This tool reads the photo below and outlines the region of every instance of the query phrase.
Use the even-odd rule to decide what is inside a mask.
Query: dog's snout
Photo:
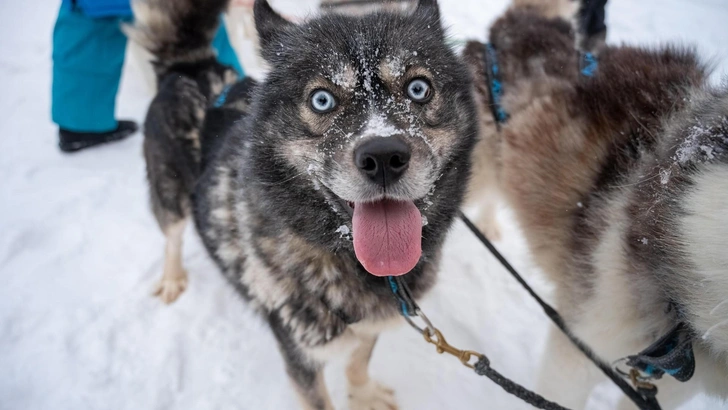
[[[397,136],[389,137],[375,137],[365,142],[355,149],[354,154],[354,160],[357,168],[374,182],[384,187],[395,182],[404,174],[408,167],[411,154],[409,147],[403,139]]]

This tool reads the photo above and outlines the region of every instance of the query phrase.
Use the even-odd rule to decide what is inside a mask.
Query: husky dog
[[[200,131],[208,108],[224,88],[238,80],[234,69],[224,66],[217,61],[211,43],[219,23],[219,14],[227,7],[227,0],[205,0],[204,2],[184,1],[134,1],[132,5],[136,19],[136,26],[122,26],[129,37],[154,55],[153,67],[157,78],[158,92],[150,105],[144,127],[145,138],[143,147],[150,187],[152,210],[159,225],[166,237],[163,277],[154,291],[165,303],[171,303],[183,292],[187,284],[187,275],[182,265],[182,236],[191,212],[190,194],[200,173],[201,147]]]
[[[347,370],[351,409],[396,409],[392,391],[369,379],[367,367],[379,331],[401,320],[386,276],[402,275],[414,297],[421,297],[434,283],[442,243],[462,201],[470,167],[470,156],[477,134],[476,110],[468,69],[446,44],[436,0],[421,0],[411,13],[378,13],[356,17],[329,13],[297,25],[286,21],[263,0],[256,1],[254,11],[263,54],[272,69],[260,85],[239,83],[216,99],[220,107],[210,109],[210,94],[168,101],[165,112],[150,111],[147,128],[157,121],[167,125],[169,136],[149,149],[155,153],[146,157],[151,170],[179,163],[191,177],[182,189],[175,173],[149,172],[152,196],[169,193],[170,203],[158,201],[164,213],[182,221],[198,162],[202,169],[191,199],[197,229],[209,252],[231,284],[270,324],[303,407],[309,409],[332,409],[321,371],[328,357],[345,349],[353,351]],[[217,0],[147,0],[147,14],[137,15],[139,28],[160,24],[159,30],[145,30],[161,65],[168,67],[181,58],[187,65],[209,60],[209,34],[224,2]],[[206,117],[201,136],[187,137],[196,127],[175,127],[175,110],[193,110],[197,126]],[[189,40],[189,49],[178,57],[174,44]],[[163,16],[173,10],[179,14]]]
[[[553,9],[558,2],[520,0],[490,28],[490,47],[470,42],[464,55],[475,79],[476,100],[481,120],[481,140],[475,150],[475,166],[497,176],[486,180],[474,175],[471,193],[486,189],[499,190],[514,210],[535,259],[556,286],[555,303],[571,329],[609,364],[642,351],[679,324],[685,327],[695,356],[695,375],[689,382],[680,383],[667,375],[657,382],[660,403],[669,410],[701,391],[724,398],[728,395],[728,252],[724,251],[728,232],[728,89],[711,87],[707,82],[709,71],[693,50],[671,46],[649,49],[626,47],[602,47],[597,72],[591,77],[581,74],[572,25]],[[590,390],[600,379],[599,371],[554,328],[544,355],[540,393],[572,409],[584,408]],[[492,109],[492,88],[486,79],[493,69],[485,65],[487,50],[494,50],[489,65],[497,61],[503,97],[497,107],[510,117],[499,125]],[[627,400],[621,407],[634,408]]]

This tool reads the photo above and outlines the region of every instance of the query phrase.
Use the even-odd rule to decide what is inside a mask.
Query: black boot
[[[59,148],[64,152],[73,152],[98,145],[123,139],[137,131],[138,125],[132,121],[120,120],[115,130],[100,133],[88,132],[75,132],[63,129],[59,129]]]
[[[579,43],[577,46],[581,52],[589,52],[597,56],[607,43],[605,43],[607,31],[607,27],[605,23],[605,9],[607,0],[581,0],[581,7],[578,14],[579,26]]]

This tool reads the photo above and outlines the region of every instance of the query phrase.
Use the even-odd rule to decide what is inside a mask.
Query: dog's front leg
[[[169,304],[173,303],[185,290],[188,284],[187,273],[182,264],[182,243],[184,232],[188,219],[184,217],[176,222],[167,224],[164,229],[166,239],[163,274],[162,278],[157,285],[153,294],[161,298],[164,303]],[[170,212],[163,210],[159,212]]]
[[[334,410],[325,383],[323,376],[323,370],[322,366],[309,363],[303,363],[299,360],[293,360],[286,359],[287,372],[297,394],[300,404],[304,410]]]
[[[542,359],[537,391],[548,400],[554,401],[565,407],[576,410],[584,409],[591,392],[596,384],[605,378],[599,371],[571,342],[563,333],[554,326],[550,326],[546,349]]]
[[[316,362],[303,352],[298,344],[294,342],[292,337],[283,329],[272,326],[273,330],[278,340],[280,349],[285,362],[287,373],[303,410],[334,410],[325,383],[323,375],[323,363]]]
[[[369,377],[368,367],[372,352],[376,342],[377,336],[366,335],[362,336],[358,336],[359,344],[353,352],[346,370],[348,382],[349,400],[349,410],[395,410],[398,408],[394,397],[394,391],[380,384]]]
[[[348,330],[346,324],[317,299],[313,298],[292,298],[268,316],[269,324],[277,340],[286,365],[287,372],[303,409],[308,410],[334,410],[324,380],[323,373],[324,359],[336,348],[330,344],[345,337],[344,333]]]

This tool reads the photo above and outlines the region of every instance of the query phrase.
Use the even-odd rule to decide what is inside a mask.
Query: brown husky
[[[592,347],[606,362],[613,363],[643,350],[673,329],[680,328],[680,345],[689,359],[676,369],[661,369],[670,375],[658,380],[660,402],[668,410],[701,391],[724,398],[728,395],[728,253],[725,249],[728,236],[728,91],[707,85],[709,70],[693,50],[671,46],[657,48],[607,47],[600,51],[597,71],[583,75],[571,22],[561,16],[570,16],[569,3],[519,0],[490,29],[489,45],[470,43],[464,53],[474,78],[482,129],[474,160],[476,173],[471,186],[471,198],[486,192],[499,191],[515,212],[536,261],[556,285],[555,303],[574,333]],[[601,380],[599,372],[557,331],[552,332],[545,355],[539,393],[572,409],[583,409],[592,387]],[[494,99],[493,64],[497,64],[498,95]],[[623,402],[623,408],[633,408],[631,402]],[[690,378],[682,384],[674,379]]]

